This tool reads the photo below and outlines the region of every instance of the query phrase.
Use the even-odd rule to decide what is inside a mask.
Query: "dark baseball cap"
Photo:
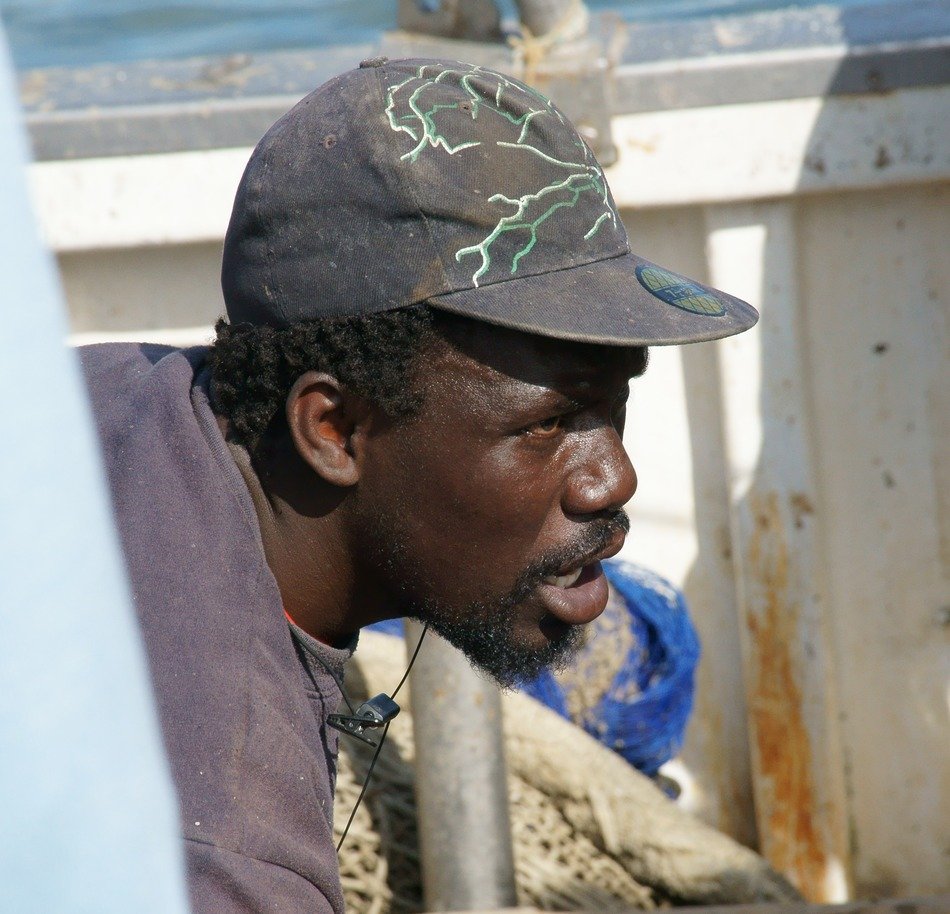
[[[254,150],[239,187],[224,247],[222,284],[230,322],[287,326],[303,320],[380,312],[419,303],[515,329],[560,338],[615,345],[658,345],[710,340],[741,332],[755,324],[758,314],[748,303],[650,262],[632,252],[600,165],[570,122],[546,97],[519,81],[489,69],[452,61],[376,59],[367,61],[316,89],[273,125]]]

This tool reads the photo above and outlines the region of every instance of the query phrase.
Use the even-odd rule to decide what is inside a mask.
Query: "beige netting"
[[[568,666],[553,674],[562,690],[567,712],[573,722],[591,732],[591,728],[602,738],[605,725],[592,711],[605,698],[634,648],[643,655],[644,648],[638,644],[630,625],[630,611],[624,598],[613,586],[609,586],[609,598],[604,612],[585,628],[585,644]],[[639,695],[635,680],[631,679],[626,685],[623,694],[616,691],[610,696],[615,700],[631,701]]]
[[[650,909],[675,903],[732,903],[798,900],[798,893],[760,857],[682,811],[635,769],[573,725],[526,696],[510,692],[503,697],[510,806],[519,904],[550,910]],[[405,685],[399,699],[404,709],[391,726],[361,809],[357,812],[341,854],[341,874],[349,912],[378,914],[423,910],[413,783],[414,752],[409,694]],[[357,701],[392,688],[400,678],[406,662],[401,639],[365,632],[347,676],[347,692]],[[356,801],[374,749],[355,740],[341,736],[335,812],[338,835]]]

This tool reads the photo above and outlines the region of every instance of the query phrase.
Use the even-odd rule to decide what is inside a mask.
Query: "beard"
[[[543,583],[544,579],[586,556],[604,550],[617,530],[629,530],[629,518],[619,510],[590,524],[575,542],[545,556],[525,570],[508,593],[488,601],[474,601],[462,610],[448,614],[437,601],[429,600],[407,608],[406,615],[427,625],[464,654],[476,669],[488,675],[502,688],[509,689],[534,679],[546,669],[558,670],[566,667],[584,643],[586,630],[583,626],[569,625],[551,617],[543,618],[540,623],[549,640],[541,647],[524,644],[517,635],[520,608]]]
[[[567,627],[553,637],[541,648],[520,644],[515,637],[516,605],[490,607],[485,604],[472,604],[469,608],[470,616],[462,619],[453,619],[423,610],[411,617],[424,623],[465,655],[476,670],[489,676],[503,689],[511,689],[535,679],[546,669],[564,669],[584,643],[584,630],[577,626]],[[489,618],[479,615],[486,612],[495,613]]]

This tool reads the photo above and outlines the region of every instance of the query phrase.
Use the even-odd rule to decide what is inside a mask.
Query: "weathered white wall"
[[[144,331],[165,339],[171,330],[176,342],[189,343],[203,341],[212,335],[210,328],[224,310],[219,278],[221,240],[216,242],[61,253],[59,259],[62,280],[70,309],[74,341],[78,343],[106,338],[113,339],[128,335],[137,340]]]
[[[855,883],[866,893],[887,894],[896,888],[950,885],[950,734],[947,721],[950,678],[950,589],[948,585],[950,530],[950,337],[948,333],[948,186],[878,192],[865,201],[852,195],[820,200],[802,210],[798,220],[804,336],[808,352],[818,489],[816,514],[823,525],[829,578],[826,601],[835,680]]]
[[[652,368],[635,393],[628,438],[641,478],[628,554],[664,572],[686,589],[705,647],[697,704],[683,761],[697,780],[695,802],[706,817],[747,840],[757,827],[763,849],[815,897],[890,895],[948,889],[950,782],[948,566],[950,463],[946,237],[947,184],[795,197],[792,201],[721,205],[702,212],[695,208],[627,215],[628,225],[644,227],[644,254],[695,275],[706,275],[759,305],[763,317],[756,331],[713,346],[655,352]],[[708,231],[709,272],[704,271],[696,228]]]
[[[695,715],[680,765],[690,783],[686,800],[711,822],[763,850],[816,900],[950,891],[950,649],[950,386],[947,333],[949,88],[898,92],[879,97],[816,99],[627,116],[614,122],[621,159],[608,173],[637,252],[690,275],[708,278],[754,302],[762,312],[760,327],[728,342],[654,351],[650,371],[634,388],[627,439],[640,479],[626,555],[663,573],[686,590],[704,646]],[[200,342],[222,307],[217,281],[219,245],[246,150],[34,165],[34,186],[48,237],[59,255],[77,339],[139,337]]]

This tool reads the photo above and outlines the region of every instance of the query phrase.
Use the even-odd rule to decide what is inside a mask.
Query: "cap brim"
[[[713,340],[737,334],[755,325],[759,313],[746,302],[661,267],[630,253],[588,264],[439,295],[427,300],[436,308],[539,335],[605,345],[638,346],[670,345]]]

